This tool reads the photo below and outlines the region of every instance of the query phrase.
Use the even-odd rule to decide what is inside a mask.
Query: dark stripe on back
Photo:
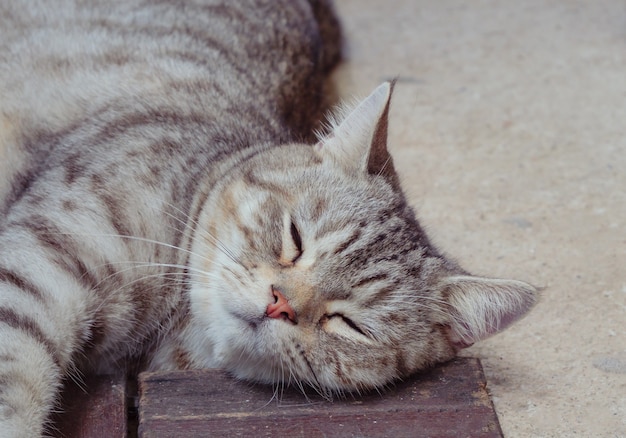
[[[117,196],[107,192],[106,190],[98,190],[96,195],[104,205],[108,211],[107,218],[115,229],[117,234],[123,238],[133,236],[133,234],[130,229],[126,225],[124,219],[126,216],[126,209],[120,205],[120,201],[123,197],[119,192]]]
[[[37,322],[28,316],[18,314],[14,310],[2,307],[0,307],[0,322],[5,324],[12,328],[24,332],[44,346],[47,351],[57,365],[60,365],[60,361],[58,357],[57,347],[51,339],[45,335],[43,331]]]
[[[40,289],[29,281],[25,279],[20,275],[13,271],[8,270],[4,268],[0,268],[0,282],[8,283],[13,285],[40,301],[44,301],[44,295]]]
[[[114,101],[109,104],[102,107],[98,114],[91,115],[101,119],[95,123],[99,124],[94,135],[89,138],[83,134],[81,139],[95,145],[102,144],[107,144],[119,136],[126,133],[131,129],[153,125],[161,127],[168,126],[174,126],[182,128],[191,125],[204,126],[212,122],[208,115],[198,112],[185,113],[176,111],[170,107],[166,107],[147,110],[139,110],[127,111],[120,114],[120,106],[131,106],[124,98],[118,101]],[[106,118],[107,114],[116,115],[116,118]]]
[[[99,281],[96,277],[79,258],[75,240],[66,233],[61,232],[59,228],[43,216],[35,215],[18,224],[31,232],[42,246],[50,251],[54,254],[50,259],[51,262],[73,276],[89,289],[95,289]]]
[[[102,315],[106,312],[101,308],[94,310],[91,323],[88,328],[89,331],[88,340],[84,348],[85,357],[86,355],[88,358],[93,349],[97,348],[106,338],[109,329],[106,318]]]

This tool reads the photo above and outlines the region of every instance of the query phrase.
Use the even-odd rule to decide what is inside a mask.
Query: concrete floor
[[[399,77],[391,114],[391,148],[408,194],[435,242],[473,273],[521,279],[546,287],[541,302],[530,315],[509,330],[465,351],[481,359],[500,420],[506,437],[626,437],[626,3],[621,0],[437,0],[335,0],[346,33],[347,59],[335,76],[341,96],[363,96],[384,79]]]

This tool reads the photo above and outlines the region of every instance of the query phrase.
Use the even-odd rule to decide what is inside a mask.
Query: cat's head
[[[265,149],[243,160],[212,192],[201,215],[193,249],[192,271],[195,278],[191,299],[194,329],[201,337],[194,354],[196,363],[226,368],[238,377],[265,382],[303,382],[326,391],[361,390],[380,386],[434,364],[450,359],[460,349],[497,332],[526,313],[536,301],[536,288],[518,281],[472,277],[442,255],[429,242],[404,197],[387,148],[387,120],[392,84],[384,83],[353,110],[331,123],[331,130],[316,146],[293,144]]]

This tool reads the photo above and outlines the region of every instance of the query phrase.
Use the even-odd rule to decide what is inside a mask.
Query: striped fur
[[[522,282],[473,278],[431,246],[403,195],[386,146],[387,120],[392,84],[383,84],[358,106],[331,120],[328,131],[311,146],[324,106],[323,81],[339,57],[339,30],[330,6],[323,0],[188,1],[110,1],[4,2],[0,7],[0,429],[2,436],[29,437],[42,435],[63,379],[91,371],[223,367],[239,378],[275,384],[311,385],[324,395],[375,388],[453,356],[457,350],[500,330],[524,314],[535,301],[535,289]],[[280,300],[288,311],[271,313]]]

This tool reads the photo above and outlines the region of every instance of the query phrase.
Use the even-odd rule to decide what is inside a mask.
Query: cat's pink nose
[[[295,312],[281,292],[272,286],[272,293],[276,302],[268,304],[266,311],[266,314],[268,317],[277,319],[280,318],[288,320],[294,324],[297,324],[296,312]]]

